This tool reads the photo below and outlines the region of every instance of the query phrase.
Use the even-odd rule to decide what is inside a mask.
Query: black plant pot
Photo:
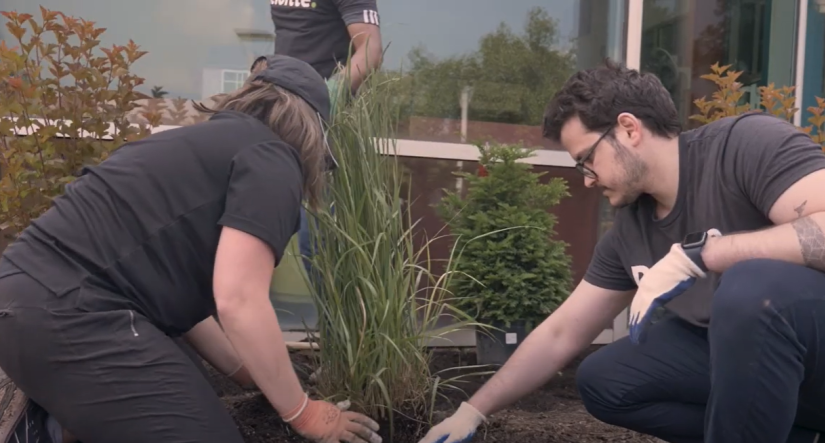
[[[482,321],[480,322],[499,329],[488,329],[476,328],[476,339],[477,361],[479,365],[503,365],[513,354],[521,342],[525,339],[529,332],[526,323],[522,321],[511,322],[508,326],[501,322]]]

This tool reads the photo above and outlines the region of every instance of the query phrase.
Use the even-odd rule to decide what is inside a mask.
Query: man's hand
[[[638,344],[644,340],[644,334],[654,311],[681,294],[694,284],[696,278],[704,278],[705,274],[684,252],[679,243],[672,245],[670,252],[654,265],[642,278],[630,307],[629,335],[632,342]],[[713,229],[708,233],[713,236],[720,236],[719,231]]]
[[[481,413],[468,403],[463,402],[457,411],[450,417],[431,429],[419,443],[464,443],[469,442],[474,435],[478,426],[487,419]]]

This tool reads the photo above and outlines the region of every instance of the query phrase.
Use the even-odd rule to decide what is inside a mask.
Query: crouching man
[[[674,103],[656,76],[609,65],[575,73],[555,96],[545,112],[544,135],[570,152],[588,187],[599,186],[617,211],[612,229],[599,241],[585,277],[562,306],[535,330],[500,371],[452,416],[431,429],[421,443],[466,443],[487,417],[540,387],[574,358],[624,309],[630,306],[630,336],[606,346],[585,359],[578,370],[578,387],[587,410],[599,420],[675,443],[815,443],[825,431],[825,194],[825,156],[820,145],[788,122],[765,114],[750,114],[722,119],[683,133]],[[666,308],[662,319],[651,321],[660,306]]]

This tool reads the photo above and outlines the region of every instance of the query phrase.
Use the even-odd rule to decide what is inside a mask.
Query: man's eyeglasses
[[[597,178],[597,174],[591,169],[584,164],[589,161],[594,154],[596,149],[604,139],[613,130],[612,126],[603,132],[593,145],[585,151],[583,155],[576,162],[576,169],[583,175],[588,178],[595,179]]]

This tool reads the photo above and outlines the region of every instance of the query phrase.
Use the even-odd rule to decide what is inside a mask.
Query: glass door
[[[794,49],[796,41],[797,2],[786,0],[644,0],[643,29],[641,55],[641,67],[643,71],[655,73],[670,92],[685,127],[692,127],[698,124],[688,118],[698,111],[692,102],[698,98],[711,96],[716,86],[700,77],[709,73],[712,64],[731,65],[731,70],[742,71],[740,79],[747,91],[742,100],[756,107],[759,103],[758,87],[773,83],[778,87],[794,84]]]

